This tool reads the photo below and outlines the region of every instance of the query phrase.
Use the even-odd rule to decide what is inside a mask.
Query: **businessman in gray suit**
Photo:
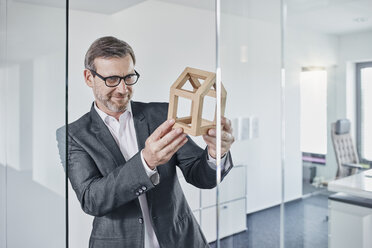
[[[79,119],[69,125],[67,135],[62,128],[57,131],[57,135],[62,161],[68,171],[69,179],[84,211],[88,214],[95,216],[89,246],[93,248],[144,248],[170,248],[181,247],[188,248],[209,247],[207,242],[188,205],[183,193],[176,174],[176,165],[180,168],[187,182],[199,188],[208,189],[216,186],[216,167],[215,162],[216,152],[216,129],[210,129],[203,138],[207,145],[205,151],[196,145],[180,128],[172,129],[175,120],[167,120],[168,103],[144,103],[131,101],[133,86],[139,80],[139,73],[134,69],[136,60],[132,48],[125,42],[113,37],[103,37],[98,39],[91,45],[86,54],[84,76],[86,84],[92,88],[95,99],[90,111]],[[229,150],[234,141],[230,121],[222,118],[222,179],[233,166]],[[67,136],[67,162],[64,150],[66,140]]]

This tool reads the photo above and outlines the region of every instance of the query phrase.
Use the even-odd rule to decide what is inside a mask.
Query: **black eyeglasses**
[[[123,77],[114,75],[115,76],[104,77],[96,72],[96,71],[89,69],[92,73],[94,77],[96,75],[104,81],[106,86],[109,87],[115,87],[119,85],[122,79],[126,85],[129,86],[134,85],[138,80],[140,75],[139,74],[135,69],[134,71],[136,72],[133,74],[129,74]]]

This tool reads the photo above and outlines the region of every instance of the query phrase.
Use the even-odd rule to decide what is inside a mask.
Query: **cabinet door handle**
[[[222,206],[222,209],[228,209],[228,207],[229,206],[226,205]]]

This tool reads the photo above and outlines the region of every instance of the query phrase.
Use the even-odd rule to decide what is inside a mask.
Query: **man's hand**
[[[235,140],[232,134],[232,129],[230,120],[222,116],[221,121],[222,130],[221,137],[221,156],[223,156],[229,151],[232,144]],[[203,135],[204,140],[208,146],[208,152],[211,157],[216,158],[216,129],[209,129],[207,134]]]
[[[173,154],[179,150],[188,140],[186,136],[183,132],[183,128],[179,128],[172,130],[172,126],[174,125],[175,121],[172,119],[166,121],[157,128],[146,141],[143,151],[142,155],[148,166],[152,169],[156,167],[169,161]]]

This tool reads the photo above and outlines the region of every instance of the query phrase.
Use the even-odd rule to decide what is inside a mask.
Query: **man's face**
[[[102,79],[97,76],[93,76],[89,70],[85,70],[84,74],[87,85],[92,88],[98,108],[110,115],[114,115],[119,113],[123,113],[126,109],[128,103],[132,96],[133,92],[132,86],[126,86],[122,79],[118,86],[114,87],[107,87]],[[128,55],[122,58],[96,58],[94,61],[96,68],[97,73],[104,77],[113,76],[121,76],[123,77],[129,74],[134,74],[134,66],[133,61],[130,55]]]

